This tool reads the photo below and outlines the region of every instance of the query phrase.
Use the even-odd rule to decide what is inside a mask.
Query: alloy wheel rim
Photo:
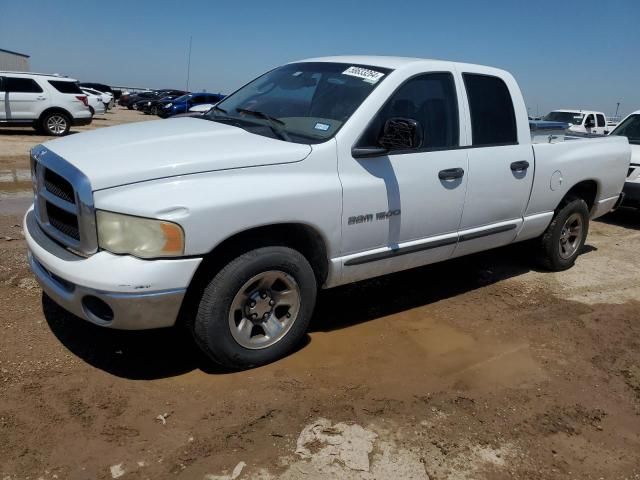
[[[243,285],[236,294],[230,307],[228,322],[231,333],[236,342],[244,348],[253,349],[262,349],[272,346],[286,336],[298,317],[301,303],[300,288],[292,276],[284,272],[276,270],[270,270],[254,276]]]
[[[50,131],[56,134],[60,134],[64,132],[66,128],[66,121],[63,116],[58,115],[54,115],[49,117],[47,121],[47,126]]]
[[[583,228],[583,222],[582,217],[579,213],[574,213],[568,217],[563,226],[560,233],[559,244],[559,253],[561,258],[568,259],[575,255],[581,243]]]

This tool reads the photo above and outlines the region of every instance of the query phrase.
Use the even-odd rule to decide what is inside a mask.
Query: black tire
[[[156,106],[152,106],[151,109],[150,113],[153,115],[157,115],[158,114],[158,110]]]
[[[41,118],[40,125],[41,130],[47,135],[54,136],[63,136],[68,134],[71,126],[71,120],[67,114],[55,111],[47,113]]]
[[[192,333],[198,345],[211,359],[227,368],[234,370],[249,368],[270,363],[290,353],[304,338],[314,309],[317,292],[316,279],[312,268],[306,258],[297,251],[286,247],[270,246],[253,250],[241,255],[230,262],[215,274],[206,286],[200,300],[195,320],[192,325]],[[294,279],[297,284],[299,295],[299,307],[285,334],[275,343],[264,348],[254,349],[243,346],[234,338],[231,329],[231,307],[237,295],[241,295],[241,289],[256,276],[269,271],[283,272]]]
[[[90,111],[92,118],[95,115],[95,111],[93,107],[89,106]]]
[[[587,237],[589,225],[589,210],[585,201],[581,198],[573,197],[569,197],[563,201],[561,205],[556,211],[555,216],[543,235],[540,238],[538,257],[538,262],[542,267],[551,271],[562,271],[571,268],[582,250]],[[567,222],[571,218],[581,221],[581,226],[579,235],[575,235],[574,247],[570,249],[571,253],[563,251],[561,244],[561,238]]]
[[[127,105],[127,109],[129,110],[133,110],[133,106],[131,105]]]

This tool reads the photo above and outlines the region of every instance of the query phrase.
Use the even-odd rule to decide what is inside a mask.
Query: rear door
[[[8,108],[5,104],[5,112],[8,120],[32,120],[37,118],[41,110],[42,103],[46,101],[46,95],[36,81],[30,78],[10,77],[6,77],[5,81],[8,94]]]
[[[525,118],[526,110],[516,83],[508,77],[509,85],[502,78],[482,73],[461,72],[468,104],[471,129],[471,144],[467,150],[469,165],[467,193],[460,228],[459,242],[455,252],[457,256],[509,243],[515,239],[517,230],[521,223],[531,190],[534,171],[534,163],[528,128],[518,128],[514,99],[518,101],[517,105],[519,118]]]
[[[606,126],[606,119],[603,113],[596,113],[596,133],[599,135],[603,135],[605,134]]]

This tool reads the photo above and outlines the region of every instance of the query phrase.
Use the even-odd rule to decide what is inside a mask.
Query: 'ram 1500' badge
[[[348,218],[348,225],[352,225],[371,222],[375,220],[386,220],[394,216],[398,216],[402,213],[400,209],[385,211],[374,214],[365,214],[356,216],[352,216]]]

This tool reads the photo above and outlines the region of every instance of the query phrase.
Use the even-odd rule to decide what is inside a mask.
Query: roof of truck
[[[585,113],[587,114],[592,113],[603,114],[603,112],[593,110],[575,109],[554,109],[553,112],[557,112],[578,113]]]
[[[441,60],[412,57],[378,56],[372,56],[350,55],[348,56],[340,56],[318,57],[301,60],[298,62],[331,62],[349,64],[374,66],[392,69],[398,69],[410,65],[418,63],[428,63],[432,66],[435,64],[442,64],[444,69],[452,64],[457,66],[466,67],[482,68],[498,70],[493,67],[488,66],[471,64]]]

